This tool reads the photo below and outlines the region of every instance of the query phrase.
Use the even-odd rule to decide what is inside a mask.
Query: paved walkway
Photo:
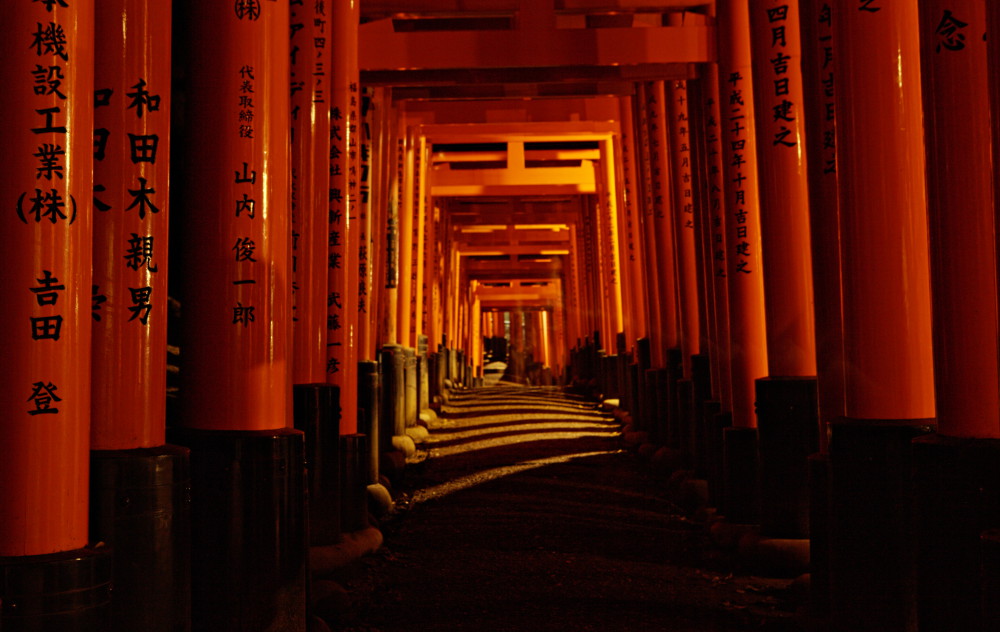
[[[617,422],[590,402],[554,389],[502,385],[457,394],[443,409],[424,448],[427,459],[408,470],[405,490],[396,490],[398,512],[382,525],[386,545],[347,583],[360,614],[340,629],[375,631],[458,630],[668,630],[678,632],[709,630],[796,630],[787,600],[789,582],[733,575],[712,551],[705,526],[690,521],[666,498],[664,482],[651,477],[635,454],[624,450]]]

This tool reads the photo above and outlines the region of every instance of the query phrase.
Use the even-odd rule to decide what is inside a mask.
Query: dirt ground
[[[726,553],[714,546],[705,524],[691,519],[668,499],[665,481],[623,444],[618,424],[591,402],[556,390],[505,385],[457,394],[443,409],[419,455],[422,460],[408,467],[404,480],[395,482],[396,510],[380,524],[386,544],[338,579],[346,589],[347,610],[334,629],[352,631],[551,630],[788,631],[801,629],[794,611],[804,602],[797,586],[787,579],[768,579],[740,574]]]

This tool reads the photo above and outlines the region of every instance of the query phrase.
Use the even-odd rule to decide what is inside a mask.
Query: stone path
[[[797,630],[786,581],[734,575],[713,549],[705,525],[691,521],[666,497],[665,482],[650,475],[636,455],[624,449],[618,424],[591,402],[551,389],[502,385],[456,394],[443,409],[424,447],[427,459],[409,468],[403,490],[396,489],[397,512],[382,525],[386,544],[345,582],[357,613],[341,623],[341,630],[393,631],[438,630],[668,630],[675,632],[710,630]]]

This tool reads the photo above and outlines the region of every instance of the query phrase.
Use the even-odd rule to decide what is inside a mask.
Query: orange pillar
[[[403,116],[400,120],[400,134],[405,140],[404,161],[400,188],[401,192],[399,200],[399,281],[397,311],[397,342],[405,347],[413,346],[414,341],[411,337],[414,316],[412,311],[413,285],[412,275],[413,271],[413,261],[412,256],[414,247],[413,230],[415,215],[415,179],[417,172],[418,151],[416,147],[420,141],[412,135]]]
[[[712,379],[712,395],[720,402],[722,411],[732,411],[731,365],[730,360],[728,278],[725,220],[726,212],[725,194],[726,188],[724,159],[727,153],[723,151],[722,134],[722,125],[728,122],[721,119],[719,69],[718,64],[708,64],[706,68],[705,89],[706,97],[704,105],[705,113],[706,162],[708,189],[708,212],[710,216],[711,264],[711,281],[708,289],[713,295],[713,311],[714,333],[710,360],[713,366]]]
[[[597,274],[598,268],[593,250],[593,215],[587,212],[587,202],[585,197],[580,200],[580,208],[581,214],[580,229],[577,235],[577,268],[580,282],[582,337],[590,337],[599,326],[601,316],[598,295],[599,288]]]
[[[289,6],[281,3],[209,3],[186,0],[175,12],[189,36],[180,55],[186,80],[183,138],[172,146],[179,155],[173,214],[179,296],[184,315],[180,330],[182,397],[177,442],[192,448],[192,615],[194,631],[276,626],[305,628],[305,555],[303,434],[292,429],[292,293],[290,191]]]
[[[984,0],[968,0],[947,4],[935,0],[921,5],[921,33],[934,34],[922,40],[924,94],[928,166],[928,199],[934,315],[933,324],[938,433],[956,437],[1000,438],[1000,362],[997,345],[987,342],[998,338],[996,223],[991,162],[992,139],[978,128],[990,124],[989,93],[981,78],[986,75],[986,43],[974,34],[986,30]]]
[[[628,279],[631,312],[628,321],[632,326],[627,344],[633,344],[635,340],[646,336],[648,332],[648,315],[646,305],[645,275],[643,274],[645,258],[641,227],[641,201],[638,196],[640,191],[636,166],[637,154],[635,128],[632,115],[632,97],[621,97],[619,101],[620,125],[619,148],[621,175],[626,247],[624,271]]]
[[[674,228],[677,251],[678,305],[684,377],[692,378],[691,358],[700,352],[700,335],[698,280],[696,253],[695,203],[694,184],[692,180],[690,122],[688,114],[688,94],[686,81],[670,81],[665,87],[666,113],[669,119],[670,140],[671,154],[671,170],[673,181]]]
[[[356,1],[334,3],[331,17],[333,57],[332,102],[330,129],[329,257],[327,381],[339,387],[341,408],[340,429],[342,436],[357,433],[357,375],[358,269],[356,260],[358,255],[358,156],[361,95],[359,87],[358,50],[359,7]]]
[[[4,31],[2,77],[11,94],[0,101],[0,123],[4,131],[2,201],[5,209],[0,220],[0,278],[6,299],[0,318],[4,334],[3,387],[0,391],[0,434],[4,445],[0,473],[0,556],[17,558],[82,549],[88,542],[88,472],[91,388],[90,363],[92,314],[101,315],[91,293],[93,65],[93,2],[81,1],[67,6],[38,3],[5,3],[0,11]],[[18,573],[0,561],[3,572]],[[7,608],[8,595],[1,595]]]
[[[359,129],[360,139],[358,173],[358,206],[360,214],[358,248],[358,317],[357,352],[359,361],[374,361],[376,357],[373,332],[377,315],[374,281],[373,227],[378,225],[375,218],[377,214],[372,198],[373,192],[373,161],[374,139],[372,135],[373,98],[367,90],[362,97],[361,117]]]
[[[603,162],[606,174],[605,211],[607,215],[607,225],[608,255],[611,278],[609,289],[611,293],[611,319],[612,329],[610,334],[614,337],[623,330],[624,325],[623,304],[623,277],[624,259],[621,246],[619,223],[620,210],[618,204],[618,185],[616,170],[618,159],[615,153],[613,140],[609,139],[604,142],[606,157]],[[614,348],[609,340],[609,350]]]
[[[836,628],[858,630],[911,630],[915,614],[914,594],[908,589],[914,579],[909,553],[899,543],[911,526],[904,490],[910,490],[909,439],[932,428],[935,407],[932,359],[923,132],[919,62],[919,29],[916,0],[834,6],[834,47],[836,51],[837,164],[840,196],[846,402],[847,422],[833,426],[830,448],[832,489],[831,560],[832,608]],[[883,508],[892,502],[899,510],[888,520]]]
[[[829,423],[845,414],[843,339],[840,244],[840,212],[839,207],[836,144],[837,137],[834,75],[835,53],[833,45],[832,11],[827,3],[812,1],[801,3],[802,47],[804,98],[807,140],[806,149],[809,177],[809,201],[812,250],[819,414],[820,420],[820,451],[826,453]]]
[[[655,265],[657,269],[658,293],[661,314],[660,323],[662,352],[680,347],[677,253],[674,225],[673,190],[671,166],[668,160],[668,130],[670,126],[666,109],[666,99],[664,81],[647,83],[647,98],[645,103],[649,133],[653,216],[652,228],[655,235]],[[653,364],[655,368],[664,368],[665,363],[657,364],[654,358]]]
[[[293,8],[295,28],[291,30],[291,58],[292,236],[294,340],[292,371],[294,384],[313,384],[326,382],[326,361],[328,263],[328,198],[330,187],[330,135],[332,26],[327,15],[312,5]]]
[[[727,211],[725,220],[727,252],[732,402],[732,428],[723,431],[723,509],[730,519],[743,522],[758,521],[757,442],[755,403],[755,381],[767,374],[766,338],[760,215],[757,175],[756,127],[753,94],[748,0],[726,0],[718,5],[719,27],[719,79],[725,147]]]
[[[617,187],[615,168],[616,159],[611,138],[600,142],[603,159],[594,165],[597,169],[595,176],[600,182],[597,210],[600,214],[599,218],[601,253],[603,260],[606,279],[602,285],[605,289],[607,310],[606,348],[610,356],[614,351],[614,340],[618,332],[622,331],[623,313],[620,248],[618,224]]]
[[[114,629],[173,630],[190,623],[190,553],[187,536],[178,535],[190,529],[188,503],[184,490],[190,487],[188,449],[165,445],[168,245],[171,85],[171,3],[142,0],[114,0],[96,5],[95,45],[94,180],[95,198],[93,280],[94,293],[105,298],[92,323],[91,538],[114,548]],[[138,516],[120,503],[123,496],[147,509]]]
[[[399,223],[399,193],[403,175],[404,153],[404,139],[398,137],[397,113],[386,104],[383,114],[384,127],[387,143],[385,174],[385,195],[387,199],[385,211],[384,234],[384,256],[381,260],[384,264],[384,298],[380,307],[382,327],[382,345],[398,343],[397,328],[398,290],[400,272],[399,267],[400,260],[399,249],[400,234]]]
[[[369,338],[370,346],[375,358],[379,357],[382,340],[384,291],[385,283],[385,238],[384,234],[387,208],[386,162],[391,159],[385,129],[385,88],[370,88],[367,92],[369,103],[366,129],[370,131],[369,152],[370,164],[368,198],[370,203],[369,210],[370,225],[367,256],[370,281],[367,305],[370,331]]]
[[[412,285],[411,312],[412,316],[411,329],[411,340],[414,347],[418,346],[419,336],[424,335],[427,329],[425,320],[427,315],[425,300],[425,243],[429,193],[427,185],[429,150],[425,137],[420,137],[417,154],[419,162],[415,165],[414,202],[413,208],[415,213],[412,229],[413,240],[411,281]]]
[[[426,232],[425,260],[424,258],[426,285],[425,305],[428,312],[427,322],[428,352],[436,352],[437,345],[440,341],[440,278],[438,229],[440,210],[440,201],[432,199],[428,207],[427,223],[425,228]]]
[[[582,245],[577,237],[577,224],[570,225],[570,254],[565,258],[566,266],[564,273],[564,291],[566,310],[567,329],[569,341],[575,345],[586,335],[583,331],[582,317],[583,303],[580,285],[581,281],[579,262],[581,258],[580,249]]]
[[[635,328],[634,318],[637,313],[633,305],[634,294],[633,289],[634,279],[632,274],[629,248],[630,242],[628,216],[630,212],[625,206],[632,202],[627,196],[622,151],[621,135],[617,132],[610,141],[614,152],[618,158],[613,163],[613,176],[616,181],[617,228],[619,239],[618,263],[619,267],[621,290],[622,318],[621,334],[627,348],[628,340],[634,337]],[[619,353],[617,342],[613,352]]]
[[[191,115],[184,155],[189,161],[181,179],[188,205],[184,214],[178,213],[178,226],[186,238],[175,246],[186,254],[179,258],[184,325],[182,332],[182,425],[191,428],[219,430],[273,430],[290,426],[291,291],[289,151],[288,46],[288,14],[266,3],[261,13],[234,12],[232,7],[203,5],[190,24],[197,43],[185,51],[192,57],[218,58],[240,49],[239,64],[202,64],[192,76],[187,105]],[[217,35],[215,29],[223,30],[228,40]],[[206,223],[206,213],[217,219]]]
[[[843,336],[840,236],[840,209],[838,196],[836,107],[835,98],[833,28],[832,10],[829,3],[811,0],[800,3],[802,38],[802,59],[806,132],[806,153],[809,177],[809,203],[812,250],[819,420],[819,453],[810,458],[810,484],[811,488],[810,519],[811,599],[813,610],[820,616],[829,616],[829,580],[829,469],[828,444],[830,424],[845,414]]]
[[[996,497],[1000,475],[1000,453],[996,439],[1000,437],[1000,367],[997,295],[997,222],[992,169],[993,137],[982,132],[991,125],[990,103],[986,41],[979,34],[993,30],[986,22],[986,0],[934,1],[920,3],[921,56],[927,160],[928,218],[932,296],[935,390],[939,434],[918,438],[913,445],[917,515],[918,613],[921,630],[988,629],[981,607],[987,595],[981,584],[979,534],[990,527],[991,501],[976,501],[970,512],[968,499]]]
[[[167,280],[170,141],[170,3],[125,0],[101,4],[97,14],[100,37],[96,38],[95,159],[94,168],[95,198],[93,284],[104,299],[93,323],[93,388],[91,437],[93,450],[119,450],[162,446],[165,441]]]
[[[725,0],[719,3],[719,77],[721,121],[723,128],[725,172],[727,269],[730,324],[730,355],[733,402],[733,426],[740,428],[751,428],[757,426],[754,411],[754,381],[768,373],[761,250],[760,207],[758,197],[757,160],[750,45],[749,13],[747,0]]]
[[[636,85],[636,95],[633,103],[635,110],[634,116],[636,143],[639,149],[636,156],[641,173],[641,228],[644,244],[644,254],[646,258],[663,257],[658,251],[656,237],[652,161],[647,101],[649,89],[648,84],[640,83]],[[648,312],[648,335],[651,352],[651,361],[654,366],[663,366],[665,362],[665,345],[663,341],[663,330],[661,323],[664,311],[661,298],[658,265],[648,260],[644,260],[646,285],[646,304]]]
[[[908,1],[880,7],[878,11],[844,11],[834,31],[838,63],[836,68],[838,124],[838,169],[840,177],[845,334],[845,353],[847,364],[847,417],[867,419],[927,419],[935,416],[930,339],[930,319],[926,231],[926,209],[916,1]],[[876,96],[904,104],[897,108],[872,108]],[[883,375],[876,385],[866,376]],[[860,38],[852,42],[849,33]],[[867,50],[859,42],[871,45]]]
[[[482,317],[481,304],[480,299],[474,294],[470,302],[469,319],[469,327],[470,337],[468,349],[469,353],[466,359],[473,369],[474,375],[478,376],[482,376],[483,358]],[[478,282],[473,281],[473,286]]]
[[[812,297],[813,293],[808,206],[809,202],[804,133],[803,85],[798,0],[768,0],[754,5],[751,15],[755,81],[753,89],[757,110],[762,113],[757,125],[762,240],[764,248],[764,279],[768,369],[771,376],[815,376],[816,370]]]
[[[764,248],[764,286],[769,377],[756,381],[762,534],[775,537],[808,537],[809,529],[808,457],[818,449],[818,416],[812,272],[805,131],[799,0],[770,1],[753,5],[751,12],[755,104],[762,115],[757,127],[762,240]]]
[[[550,310],[546,308],[539,311],[539,328],[540,350],[537,359],[545,367],[552,368],[553,361],[552,347],[551,314]]]

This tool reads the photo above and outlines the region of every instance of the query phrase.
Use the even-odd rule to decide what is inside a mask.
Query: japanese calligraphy
[[[944,10],[942,18],[935,31],[938,41],[935,50],[936,53],[940,53],[942,48],[952,51],[958,51],[965,48],[965,36],[962,30],[968,26],[968,23],[957,20],[950,10]]]
[[[51,382],[38,381],[32,384],[32,391],[26,401],[32,402],[34,408],[26,412],[30,415],[47,414],[55,414],[59,413],[59,409],[52,406],[53,402],[63,401],[60,397],[55,394],[57,387]]]
[[[152,309],[150,302],[152,288],[148,286],[136,288],[128,287],[133,305],[127,309],[133,314],[129,319],[129,321],[138,319],[143,326],[147,325],[149,314]]]
[[[133,92],[126,93],[126,96],[132,99],[127,109],[136,108],[136,113],[138,118],[142,118],[144,111],[152,112],[159,110],[161,99],[160,95],[153,95],[146,89],[147,83],[143,78],[139,78],[139,82],[132,86]]]
[[[128,248],[124,257],[126,261],[126,266],[137,272],[144,265],[149,272],[157,272],[157,266],[152,265],[154,242],[154,237],[150,235],[140,235],[136,233],[131,233],[131,237],[128,241]]]
[[[261,6],[259,0],[235,0],[234,5],[234,9],[237,19],[255,21],[259,19],[261,11]]]

